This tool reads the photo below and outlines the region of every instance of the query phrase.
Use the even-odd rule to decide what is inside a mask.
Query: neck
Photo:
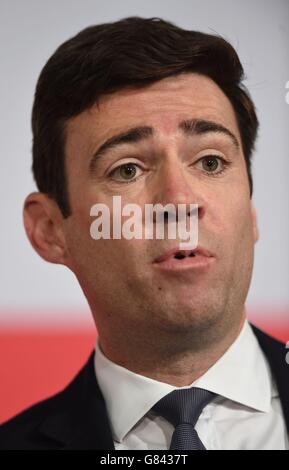
[[[135,334],[130,337],[124,334],[118,335],[110,334],[109,336],[103,335],[99,332],[99,346],[103,354],[111,361],[135,373],[148,377],[152,379],[179,387],[190,385],[201,376],[218,361],[239,335],[245,320],[244,312],[242,316],[235,325],[229,324],[227,328],[215,326],[211,331],[207,331],[200,334],[199,330],[195,336],[191,332],[187,335],[182,332],[179,337],[175,331],[172,339],[167,332],[159,331],[155,336],[152,331],[147,335],[142,331],[141,335]]]

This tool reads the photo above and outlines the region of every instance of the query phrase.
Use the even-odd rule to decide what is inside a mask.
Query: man
[[[0,448],[13,449],[244,449],[287,449],[289,422],[289,375],[284,346],[250,325],[246,319],[245,302],[251,279],[255,244],[258,239],[256,214],[252,201],[251,159],[258,127],[254,106],[242,82],[243,70],[233,46],[220,37],[182,29],[164,20],[131,17],[117,22],[87,28],[59,47],[42,70],[37,86],[33,111],[33,172],[39,191],[27,196],[24,207],[24,224],[30,242],[41,257],[50,262],[64,264],[74,272],[88,301],[99,334],[97,344],[86,365],[64,391],[30,408],[3,425],[0,434]],[[179,240],[108,238],[94,239],[91,235],[91,209],[97,202],[106,205],[113,219],[113,196],[121,196],[123,205],[133,203],[144,210],[145,204],[198,204],[198,248],[192,251],[179,249]]]

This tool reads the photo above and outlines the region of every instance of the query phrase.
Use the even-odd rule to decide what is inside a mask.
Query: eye
[[[133,163],[126,163],[124,164],[119,166],[113,169],[108,175],[117,181],[124,183],[129,183],[136,180],[140,175],[139,175],[135,178],[137,172],[136,168],[140,170],[140,168],[137,164]],[[119,176],[121,178],[115,178],[115,175]]]
[[[202,169],[207,173],[213,175],[211,176],[216,176],[224,172],[229,165],[229,162],[225,160],[225,159],[219,156],[215,155],[209,155],[199,159],[197,163],[201,162]]]

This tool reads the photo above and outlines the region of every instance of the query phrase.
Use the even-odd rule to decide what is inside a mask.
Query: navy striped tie
[[[186,389],[178,389],[171,392],[160,400],[156,404],[152,409],[171,423],[175,427],[170,446],[170,450],[206,450],[198,435],[196,430],[194,429],[197,422],[202,411],[207,404],[212,401],[216,394],[200,388],[190,388]]]

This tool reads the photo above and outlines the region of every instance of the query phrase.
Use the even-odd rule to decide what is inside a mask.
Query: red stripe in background
[[[36,329],[6,329],[0,333],[0,377],[1,381],[0,394],[0,423],[2,423],[29,406],[56,393],[65,387],[86,361],[95,344],[96,338],[96,330],[88,325],[66,330],[64,326],[56,330],[48,327]],[[254,324],[278,339],[285,343],[289,340],[289,315],[279,315],[275,312],[271,317],[259,315],[250,315],[249,317]]]
[[[0,424],[24,409],[42,399],[47,398],[63,388],[83,365],[94,347],[96,336],[95,329],[80,328],[76,332],[66,331],[62,328],[58,331],[33,330],[29,333],[26,328],[24,332],[14,330],[1,332],[0,337],[0,377],[1,381],[0,392]]]

